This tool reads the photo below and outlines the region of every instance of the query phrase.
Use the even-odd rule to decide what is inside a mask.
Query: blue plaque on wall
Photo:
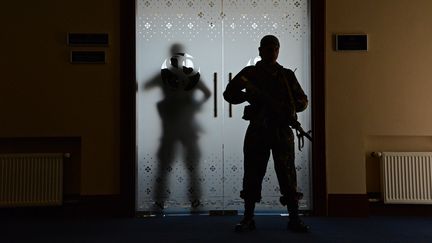
[[[336,51],[367,51],[368,49],[368,36],[365,34],[337,34],[335,38],[336,40]]]
[[[105,51],[71,51],[70,62],[73,63],[79,63],[98,64],[102,64],[106,63],[106,55]]]
[[[76,45],[74,46],[83,45],[98,45],[107,46],[109,43],[109,37],[107,33],[68,33],[67,41],[68,45]]]

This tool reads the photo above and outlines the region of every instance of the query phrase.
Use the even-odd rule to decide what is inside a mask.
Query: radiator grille
[[[432,153],[428,152],[383,152],[381,158],[382,186],[384,203],[403,204],[432,204]]]
[[[63,171],[63,154],[0,154],[0,207],[31,206],[38,206],[59,205],[62,203]]]

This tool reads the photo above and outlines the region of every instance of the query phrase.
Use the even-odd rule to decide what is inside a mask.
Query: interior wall
[[[35,138],[60,137],[81,137],[81,170],[80,193],[84,195],[115,194],[119,192],[119,100],[120,72],[119,55],[119,0],[98,0],[90,1],[78,0],[70,1],[41,0],[43,1],[5,1],[0,9],[0,20],[2,28],[0,43],[2,50],[0,61],[1,70],[0,95],[0,138],[30,137]],[[110,43],[109,47],[69,47],[66,41],[67,32],[100,32],[109,33]],[[69,55],[72,50],[105,50],[107,54],[107,64],[69,64]]]
[[[369,191],[379,191],[379,174],[375,162],[369,158],[370,151],[432,151],[431,141],[432,129],[432,114],[427,109],[432,106],[432,100],[430,95],[432,70],[429,65],[432,61],[432,31],[429,25],[432,21],[432,2],[428,0],[408,1],[376,0],[326,0],[327,21],[326,26],[326,120],[327,176],[329,193],[363,194]],[[335,52],[333,37],[335,33],[366,33],[369,39],[369,50],[365,52]]]
[[[70,1],[43,0],[39,1],[6,1],[0,9],[0,19],[2,28],[0,65],[2,69],[0,87],[0,137],[81,137],[81,194],[116,194],[119,190],[119,103],[120,70],[119,58],[120,0]],[[370,150],[402,150],[405,143],[408,150],[430,150],[432,115],[426,111],[432,104],[430,97],[432,69],[428,66],[432,61],[432,31],[429,26],[432,21],[432,2],[428,0],[408,1],[376,0],[326,0],[326,23],[326,144],[328,193],[367,193],[367,187],[377,189],[376,169],[367,169],[366,160]],[[69,64],[69,53],[72,48],[66,45],[66,33],[70,32],[106,32],[110,34],[110,47],[81,48],[86,49],[101,49],[107,52],[108,63],[103,65]],[[334,33],[366,33],[369,37],[369,52],[334,52],[333,39]],[[401,142],[413,139],[414,143]]]

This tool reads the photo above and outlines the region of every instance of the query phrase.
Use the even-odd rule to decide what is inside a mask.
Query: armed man
[[[235,231],[246,231],[255,229],[254,215],[255,203],[260,202],[262,185],[271,150],[273,156],[276,173],[282,195],[280,199],[281,204],[287,207],[289,215],[288,229],[295,232],[309,232],[309,226],[305,225],[299,216],[298,202],[302,195],[297,189],[297,183],[294,154],[294,135],[292,129],[302,130],[297,120],[297,113],[305,110],[308,104],[308,99],[298,82],[293,71],[285,68],[277,62],[280,44],[278,38],[272,35],[267,35],[262,38],[258,49],[261,60],[254,66],[249,66],[240,71],[227,86],[223,94],[226,101],[232,104],[249,103],[245,108],[243,119],[250,121],[244,140],[244,167],[243,188],[239,195],[244,201],[244,217],[235,227]]]

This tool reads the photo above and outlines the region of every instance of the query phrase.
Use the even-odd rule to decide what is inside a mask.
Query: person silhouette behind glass
[[[194,69],[190,62],[190,56],[184,52],[184,47],[180,44],[173,44],[170,50],[171,58],[166,61],[161,70],[161,73],[144,84],[144,89],[147,90],[157,87],[161,88],[164,97],[157,104],[158,113],[161,119],[162,133],[160,140],[160,144],[157,152],[158,164],[154,186],[154,190],[153,199],[155,203],[154,211],[163,211],[165,204],[164,200],[171,191],[167,188],[168,175],[175,157],[175,148],[178,143],[182,145],[184,153],[183,161],[188,173],[189,181],[188,194],[192,211],[196,210],[200,205],[201,189],[199,181],[199,163],[201,155],[198,143],[199,133],[202,130],[195,120],[195,115],[212,94],[201,79],[198,71]],[[195,94],[198,91],[203,94],[201,99],[197,99]]]
[[[310,228],[303,223],[299,216],[298,207],[298,201],[302,195],[297,189],[296,173],[294,155],[294,136],[292,130],[297,121],[297,113],[306,109],[308,100],[296,78],[294,72],[281,66],[277,62],[279,51],[279,41],[275,36],[267,35],[260,40],[259,54],[262,60],[257,62],[255,66],[249,66],[240,71],[227,86],[223,94],[226,101],[232,104],[239,104],[247,101],[251,104],[245,107],[243,119],[250,121],[244,140],[244,167],[243,188],[239,196],[244,200],[245,213],[243,218],[235,227],[235,231],[255,230],[254,213],[255,203],[260,202],[261,196],[262,183],[271,151],[274,159],[275,169],[282,196],[279,201],[288,208],[289,216],[288,229],[297,232],[307,232]]]

